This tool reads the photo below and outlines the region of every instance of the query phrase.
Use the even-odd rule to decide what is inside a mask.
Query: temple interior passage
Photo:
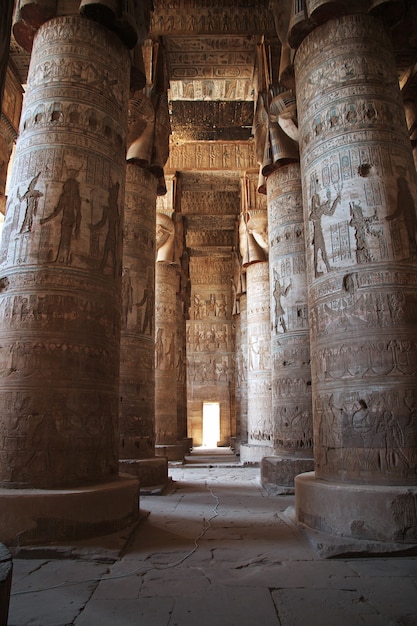
[[[295,567],[325,573],[329,615],[347,599],[357,624],[417,624],[415,605],[391,609],[365,589],[368,576],[384,590],[388,581],[415,591],[417,534],[417,8],[416,0],[3,0],[0,27],[0,211],[2,226],[0,253],[0,548],[16,562],[14,584],[30,585],[32,568],[21,550],[32,551],[48,587],[59,568],[45,556],[46,546],[68,546],[90,541],[98,549],[102,537],[114,537],[114,560],[82,558],[83,581],[139,567],[139,573],[111,583],[127,604],[111,611],[130,611],[140,594],[142,611],[154,611],[154,587],[161,585],[161,624],[188,624],[206,590],[204,619],[237,625],[233,611],[247,607],[246,623],[297,623],[303,603],[315,608],[322,576],[306,577],[306,587],[294,586]],[[83,584],[85,603],[64,623],[99,623],[111,618],[93,616],[108,583]],[[204,547],[161,574],[157,567],[182,558],[201,531]],[[230,601],[230,617],[220,618],[209,588],[217,588],[219,607]],[[181,604],[180,580],[196,592],[194,604]],[[15,612],[30,610],[12,595],[12,620],[26,620]],[[381,556],[379,564],[352,562],[355,556]],[[339,565],[320,564],[320,558],[343,557]],[[44,611],[43,592],[30,598]],[[217,459],[200,461],[208,450],[218,451]],[[219,515],[205,528],[219,497]],[[222,565],[231,577],[229,595]],[[216,548],[209,548],[214,527]],[[253,597],[243,592],[248,581]]]
[[[217,451],[196,449],[187,464],[171,468],[172,483],[164,496],[142,496],[143,520],[122,553],[117,553],[125,539],[122,535],[76,543],[65,555],[65,547],[22,551],[21,558],[15,560],[9,626],[174,626],[212,626],[216,624],[223,626],[301,626],[307,622],[313,626],[386,626],[395,625],[414,626],[417,622],[417,557],[400,555],[371,558],[367,555],[349,555],[335,559],[323,559],[291,519],[294,496],[271,496],[264,491],[259,482],[257,468],[240,466],[229,450],[217,447]]]

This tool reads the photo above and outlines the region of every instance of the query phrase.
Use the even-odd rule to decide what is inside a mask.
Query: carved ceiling
[[[252,125],[258,78],[257,71],[262,42],[266,43],[272,65],[277,65],[279,57],[279,44],[268,0],[154,0],[149,38],[151,42],[158,42],[159,52],[164,59],[171,113],[172,141],[174,146],[189,141],[251,142],[252,137]],[[402,23],[395,26],[392,31],[400,82],[406,99],[414,104],[417,99],[417,43],[412,49],[403,42],[410,41],[408,30],[412,26]],[[30,56],[18,46],[12,36],[11,47],[11,58],[23,83],[25,83]],[[417,135],[417,120],[412,119],[411,124],[414,129],[413,140]],[[230,165],[224,161],[225,170]]]
[[[251,137],[256,86],[256,63],[260,43],[267,37],[277,46],[278,42],[270,12],[268,0],[244,0],[240,2],[232,0],[155,0],[150,35],[153,39],[161,37],[165,54],[172,114],[171,118],[174,141],[200,140],[247,140]]]

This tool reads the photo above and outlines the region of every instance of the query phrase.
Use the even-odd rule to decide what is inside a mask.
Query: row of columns
[[[26,497],[29,511],[20,526],[4,521],[8,541],[20,533],[22,541],[47,537],[57,516],[86,533],[121,526],[137,517],[137,480],[119,476],[119,412],[121,416],[121,440],[127,459],[153,458],[153,443],[173,447],[184,434],[178,424],[179,387],[178,343],[183,341],[174,321],[182,311],[178,254],[161,254],[166,241],[153,243],[151,229],[161,172],[159,159],[130,153],[126,179],[130,55],[118,35],[91,20],[71,15],[48,19],[35,34],[1,253],[1,401],[0,494],[17,513]],[[357,14],[330,18],[311,28],[311,16],[304,12],[311,33],[297,42],[294,71],[298,113],[300,168],[295,153],[280,152],[279,129],[271,125],[264,137],[271,142],[264,169],[269,215],[269,265],[264,252],[265,231],[254,212],[244,223],[247,247],[241,257],[246,266],[247,332],[247,459],[261,448],[261,459],[272,451],[297,467],[310,460],[314,435],[315,471],[296,478],[297,521],[332,533],[362,538],[415,542],[417,508],[415,344],[416,256],[416,177],[390,43],[381,22],[357,8]],[[163,417],[154,434],[149,412],[153,410],[151,342],[155,341],[155,381],[157,402],[164,403],[167,383],[176,392],[175,419],[165,403],[158,412]],[[63,496],[75,488],[77,497],[88,503],[88,516],[74,521],[74,504]],[[156,251],[158,247],[156,315],[153,326],[150,319]],[[49,507],[40,514],[32,488],[48,491]],[[119,369],[119,345],[130,355]],[[121,256],[123,234],[133,242]],[[149,213],[149,222],[136,214],[138,206]],[[167,225],[168,241],[175,230]]]
[[[355,14],[338,14],[336,3],[320,2],[321,12],[315,13],[308,2],[295,20],[293,2],[279,5],[281,29],[286,18],[288,31],[282,42],[288,45],[288,32],[292,33],[292,82],[297,98],[298,129],[294,136],[299,143],[300,165],[277,134],[276,118],[292,136],[291,114],[281,121],[270,106],[268,130],[262,135],[265,147],[261,170],[266,177],[269,218],[272,341],[272,389],[275,433],[274,448],[277,457],[293,452],[308,460],[314,439],[314,472],[301,473],[295,480],[297,522],[314,529],[355,539],[416,542],[417,499],[416,346],[415,335],[417,200],[416,175],[392,49],[384,24],[372,13],[375,3],[355,7]],[[273,482],[270,458],[262,459],[263,480]],[[278,471],[286,476],[282,464]]]

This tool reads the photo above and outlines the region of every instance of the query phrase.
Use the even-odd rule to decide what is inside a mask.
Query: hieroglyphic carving
[[[159,0],[154,3],[155,9],[152,17],[151,30],[151,35],[158,35],[193,32],[203,34],[213,35],[213,33],[230,34],[240,33],[249,34],[267,33],[274,34],[274,25],[268,10],[263,2],[251,0],[250,4],[241,4],[237,7],[231,0],[223,2],[216,0],[211,0],[205,3],[204,8],[190,0],[177,0],[169,2]]]
[[[257,169],[254,147],[252,142],[245,143],[207,142],[190,142],[182,144],[176,143],[171,137],[170,150],[170,155],[166,167],[167,170],[238,170]]]
[[[201,257],[193,256],[190,260],[190,275],[193,285],[221,285],[230,284],[230,278],[232,269],[230,257],[225,256],[213,257]]]
[[[215,216],[226,215],[235,215],[240,206],[239,202],[239,198],[236,191],[218,191],[212,190],[204,191],[204,196],[200,195],[203,193],[199,186],[199,191],[183,190],[181,201],[182,212],[185,214],[195,214],[197,202],[198,204],[198,212],[199,216],[208,215]],[[213,185],[218,185],[216,181]],[[195,185],[199,185],[198,181]]]
[[[383,394],[374,391],[349,393],[328,394],[316,400],[317,428],[320,435],[320,445],[317,456],[317,462],[320,468],[330,462],[340,464],[339,476],[344,476],[347,472],[356,477],[372,472],[374,482],[383,484],[386,475],[392,476],[401,471],[405,479],[412,479],[414,472],[416,437],[413,421],[415,414],[415,390],[407,389],[402,405],[401,393],[386,390]],[[402,417],[397,417],[401,408]]]

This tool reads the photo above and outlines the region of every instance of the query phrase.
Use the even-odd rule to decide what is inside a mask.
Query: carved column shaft
[[[150,173],[133,162],[127,162],[123,248],[122,304],[121,358],[120,373],[120,458],[136,459],[153,457],[155,440],[154,428],[155,410],[155,371],[154,367],[155,343],[155,270],[156,253],[155,238],[157,179]]]
[[[235,348],[236,352],[235,361],[235,371],[236,407],[237,423],[236,428],[239,440],[239,445],[247,443],[248,439],[247,407],[248,403],[247,392],[247,360],[248,355],[247,340],[247,298],[246,293],[241,293],[239,300],[239,314],[236,318],[236,333]]]
[[[268,178],[267,182],[270,252],[272,351],[272,389],[274,432],[274,448],[277,453],[299,456],[312,457],[312,427],[311,382],[306,271],[304,239],[303,214],[300,168],[298,162],[276,169]]]
[[[1,253],[1,342],[0,359],[2,372],[1,393],[0,481],[3,486],[58,487],[104,481],[118,475],[117,445],[120,315],[121,233],[125,170],[125,148],[129,75],[129,55],[116,37],[95,23],[74,16],[54,19],[40,27],[35,37],[13,173]]]
[[[310,346],[308,319],[308,299],[306,274],[301,179],[299,163],[295,162],[280,167],[271,172],[267,180],[269,251],[271,302],[272,354],[272,403],[274,456],[263,459],[261,467],[261,481],[269,491],[281,493],[294,490],[294,476],[313,469],[313,437],[311,387]]]
[[[248,350],[247,373],[247,386],[248,406],[247,410],[248,428],[248,446],[241,446],[241,461],[246,462],[259,462],[263,456],[272,453],[273,436],[271,382],[271,342],[269,284],[269,268],[267,260],[249,265],[246,269],[247,317],[247,340]]]
[[[416,484],[417,398],[415,379],[417,363],[416,323],[417,289],[417,218],[416,214],[417,198],[416,175],[405,122],[394,59],[389,40],[380,22],[366,15],[353,15],[330,21],[312,32],[301,44],[295,59],[306,231],[310,306],[316,470],[316,477],[333,480],[383,484]]]
[[[178,440],[177,423],[177,364],[178,360],[177,343],[177,293],[179,289],[179,279],[177,266],[164,261],[158,261],[156,265],[156,298],[155,321],[156,330],[155,349],[155,392],[156,396],[155,407],[156,446],[175,446]]]

